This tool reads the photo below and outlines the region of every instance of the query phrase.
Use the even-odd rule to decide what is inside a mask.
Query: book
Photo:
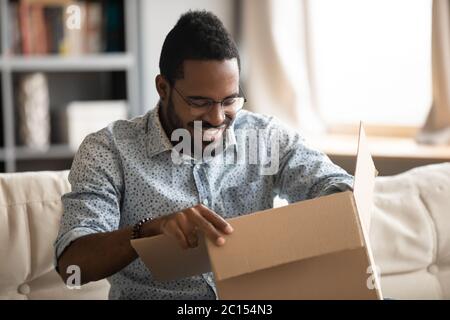
[[[21,1],[19,4],[19,21],[21,37],[21,46],[22,50],[21,50],[24,55],[28,55],[32,53],[32,45],[30,19],[30,7],[29,3],[25,1]]]
[[[62,49],[61,47],[63,42],[64,36],[63,7],[59,6],[49,6],[44,8],[44,14],[46,22],[47,44],[47,53],[54,54],[59,54]]]
[[[32,40],[32,53],[42,55],[46,54],[48,51],[47,39],[47,35],[45,21],[44,12],[42,4],[36,3],[31,6],[31,24],[33,32]]]
[[[103,2],[105,20],[104,25],[105,51],[108,52],[119,52],[124,50],[124,27],[123,22],[124,18],[123,13],[123,4],[121,1],[113,0],[108,0]]]
[[[64,46],[61,53],[68,55],[80,55],[86,53],[86,44],[85,46],[87,25],[86,20],[86,2],[76,2],[75,11],[70,10],[72,5],[64,8],[66,14],[65,18],[68,19],[68,14],[79,14],[80,22],[79,28],[74,28],[70,26],[67,20],[65,21],[64,26],[64,38],[63,42]]]
[[[21,43],[21,31],[19,21],[20,21],[19,16],[19,4],[14,2],[10,4],[8,10],[8,14],[10,18],[8,27],[9,41],[8,47],[11,54],[19,54],[22,52]]]
[[[102,11],[102,7],[100,3],[96,2],[88,2],[86,8],[86,44],[86,53],[101,53],[104,49],[104,42],[102,38],[102,30],[103,22]]]

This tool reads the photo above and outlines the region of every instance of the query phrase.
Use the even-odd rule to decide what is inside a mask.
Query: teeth
[[[217,138],[218,138],[222,131],[222,129],[209,129],[204,131],[204,135],[203,136],[204,140],[208,141],[215,140]]]
[[[218,133],[219,131],[219,129],[208,129],[210,130],[206,130],[205,133],[210,135],[214,135]]]

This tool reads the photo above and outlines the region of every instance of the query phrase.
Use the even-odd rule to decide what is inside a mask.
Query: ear
[[[167,102],[169,95],[169,91],[170,85],[162,75],[157,75],[155,79],[155,81],[156,89],[160,97],[160,100],[165,103],[166,102]]]

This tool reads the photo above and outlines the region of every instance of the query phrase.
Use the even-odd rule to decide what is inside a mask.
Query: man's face
[[[239,93],[239,73],[238,64],[236,59],[219,61],[215,60],[202,61],[196,60],[186,60],[184,63],[184,74],[183,79],[179,79],[175,81],[174,86],[169,89],[168,98],[163,101],[165,124],[166,130],[169,137],[172,131],[179,128],[187,129],[194,138],[194,121],[201,121],[202,127],[202,132],[199,136],[203,137],[202,147],[204,148],[209,144],[222,138],[223,134],[237,114],[225,111],[218,103],[213,105],[207,112],[200,114],[195,114],[187,103],[180,95],[181,94],[186,99],[208,98],[217,101],[221,101],[228,97],[237,96]]]

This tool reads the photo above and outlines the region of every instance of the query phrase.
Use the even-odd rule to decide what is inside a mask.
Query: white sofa
[[[53,243],[57,236],[62,210],[61,195],[69,191],[70,187],[67,179],[68,171],[61,172],[40,172],[5,174],[0,174],[0,295],[0,299],[107,299],[109,290],[109,283],[105,280],[89,284],[79,289],[68,289],[59,277],[53,267]]]
[[[377,178],[373,216],[370,234],[375,260],[381,270],[381,280],[383,293],[387,297],[401,299],[450,299],[450,163],[418,168],[397,176]],[[61,172],[39,172],[8,174],[0,174],[0,299],[107,299],[109,286],[106,280],[88,284],[79,290],[66,288],[54,270],[52,265],[53,243],[57,233],[62,210],[60,196],[71,188],[67,180],[67,171]]]

